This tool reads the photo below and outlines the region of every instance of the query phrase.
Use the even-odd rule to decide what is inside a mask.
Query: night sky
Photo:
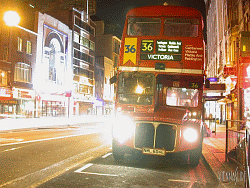
[[[166,2],[170,5],[178,5],[192,7],[197,9],[202,13],[205,20],[205,5],[204,0],[152,0],[96,0],[97,4],[97,12],[96,16],[97,16],[103,20],[106,21],[112,22],[118,24],[123,28],[124,23],[125,19],[126,13],[132,8],[143,6],[154,5],[163,5],[164,2]]]

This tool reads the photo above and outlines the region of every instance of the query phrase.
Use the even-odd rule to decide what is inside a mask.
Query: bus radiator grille
[[[173,151],[175,146],[176,133],[176,129],[173,125],[163,124],[159,124],[155,130],[155,128],[153,123],[138,123],[136,127],[135,134],[135,147],[137,148],[141,148],[145,147],[150,148],[156,148],[162,149],[163,148],[167,150],[165,151]],[[154,138],[155,140],[155,147],[154,146]],[[156,134],[155,133],[156,130]]]
[[[165,124],[161,124],[157,127],[156,134],[156,143],[155,147],[158,148],[163,148],[167,150],[168,151],[173,151],[175,146],[176,130],[175,128],[174,130],[174,126]]]
[[[140,148],[146,147],[151,148],[153,148],[154,142],[154,127],[152,123],[140,123],[138,124],[137,124],[135,132],[135,147]]]

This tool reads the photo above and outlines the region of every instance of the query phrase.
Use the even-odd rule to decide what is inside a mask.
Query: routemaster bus
[[[114,160],[121,161],[126,153],[138,152],[142,155],[162,156],[166,156],[170,153],[185,156],[188,163],[193,166],[197,166],[202,152],[203,132],[203,125],[202,116],[203,102],[202,97],[205,80],[204,67],[204,56],[203,19],[201,13],[194,8],[177,6],[150,6],[134,8],[129,11],[126,16],[125,25],[121,42],[120,59],[117,71],[117,75],[111,80],[115,80],[117,86],[115,106],[115,114],[116,118],[113,127],[113,137],[112,148]]]

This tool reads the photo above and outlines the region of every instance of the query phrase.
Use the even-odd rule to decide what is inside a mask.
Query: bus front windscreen
[[[154,79],[154,75],[149,73],[140,73],[126,72],[122,72],[119,77],[118,94],[119,103],[128,104],[150,105],[152,105],[153,97]]]
[[[130,36],[156,36],[160,34],[161,26],[161,20],[160,18],[156,18],[138,17],[128,18],[128,23],[127,34]]]
[[[199,21],[195,19],[190,19],[172,18],[166,18],[164,22],[164,33],[166,36],[177,37],[197,37],[198,35],[198,31]]]

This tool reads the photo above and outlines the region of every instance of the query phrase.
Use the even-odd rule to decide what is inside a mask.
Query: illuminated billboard
[[[71,38],[72,32],[69,27],[58,20],[46,14],[39,13],[38,22],[37,54],[36,64],[33,83],[34,88],[37,92],[54,93],[66,93],[64,92],[72,90],[72,73],[73,73],[71,65],[71,50],[69,46],[71,43]]]

